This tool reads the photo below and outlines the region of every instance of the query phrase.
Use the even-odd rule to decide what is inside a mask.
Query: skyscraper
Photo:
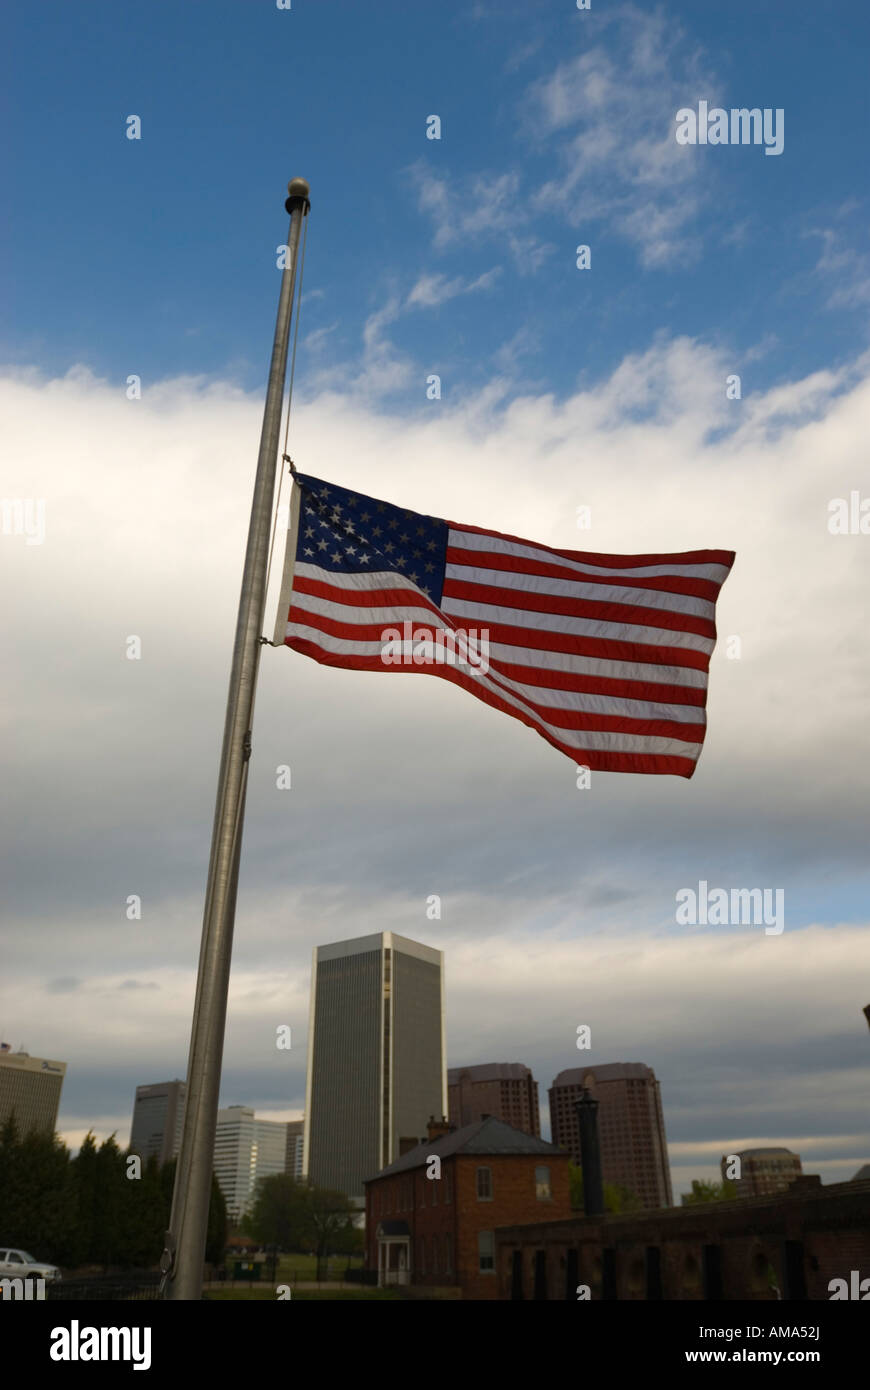
[[[445,1059],[443,953],[389,931],[314,948],[313,954],[303,1169],[314,1184],[338,1189],[361,1202],[364,1181],[399,1156],[399,1139],[425,1134],[428,1118],[447,1114]]]
[[[554,1143],[569,1150],[575,1162],[580,1163],[579,1133],[574,1104],[585,1086],[599,1103],[598,1128],[604,1181],[626,1187],[637,1195],[646,1209],[674,1205],[659,1085],[651,1068],[640,1063],[615,1063],[566,1070],[557,1076],[549,1092],[552,1138]]]
[[[448,1099],[450,1123],[458,1129],[487,1115],[500,1120],[526,1134],[540,1138],[538,1086],[529,1068],[519,1063],[492,1063],[448,1069]]]
[[[135,1095],[130,1148],[146,1160],[154,1155],[161,1166],[179,1154],[186,1097],[186,1082],[176,1080],[137,1086]]]
[[[285,1172],[288,1146],[287,1122],[258,1120],[252,1108],[241,1106],[232,1106],[218,1111],[214,1156],[214,1171],[226,1200],[228,1216],[236,1222],[251,1209],[257,1182],[261,1178]]]
[[[303,1170],[304,1136],[304,1119],[286,1122],[287,1134],[286,1157],[285,1171],[289,1176],[301,1181]]]
[[[67,1063],[30,1056],[25,1052],[1,1051],[0,1056],[0,1126],[13,1115],[20,1135],[36,1130],[52,1133],[55,1131],[61,1091]]]

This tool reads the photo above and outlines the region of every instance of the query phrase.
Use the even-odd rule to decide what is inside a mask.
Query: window
[[[549,1166],[537,1166],[535,1169],[535,1177],[536,1197],[538,1201],[547,1201],[551,1200],[552,1196],[550,1180],[550,1170]]]
[[[452,1175],[449,1169],[445,1174],[445,1204],[451,1203],[452,1197]]]
[[[418,1243],[418,1270],[421,1275],[425,1275],[426,1271],[425,1258],[425,1239],[420,1236]]]
[[[483,1273],[494,1273],[494,1233],[490,1232],[480,1232],[478,1236],[479,1271]]]
[[[477,1196],[478,1200],[493,1200],[492,1181],[492,1175],[490,1167],[477,1167]]]
[[[432,1237],[432,1274],[438,1274],[438,1238],[437,1234]]]

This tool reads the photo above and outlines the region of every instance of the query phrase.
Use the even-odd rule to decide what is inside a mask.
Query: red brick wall
[[[568,1155],[479,1157],[459,1155],[457,1159],[457,1233],[459,1275],[465,1298],[494,1299],[498,1297],[497,1275],[479,1272],[478,1236],[481,1231],[495,1231],[499,1226],[527,1221],[563,1221],[570,1213]],[[550,1167],[551,1201],[538,1201],[535,1194],[535,1168],[540,1164]],[[492,1169],[493,1201],[480,1201],[477,1197],[477,1169],[481,1165]],[[523,1216],[511,1216],[522,1211]]]
[[[663,1298],[677,1300],[704,1300],[703,1257],[704,1245],[719,1247],[724,1300],[773,1300],[777,1297],[768,1280],[768,1266],[785,1300],[787,1294],[786,1241],[798,1242],[803,1248],[802,1265],[808,1299],[830,1299],[829,1281],[844,1278],[849,1286],[851,1270],[858,1271],[859,1279],[870,1278],[870,1181],[823,1186],[802,1193],[793,1186],[786,1195],[607,1218],[576,1218],[570,1222],[502,1229],[497,1234],[498,1297],[510,1299],[513,1252],[522,1252],[524,1298],[533,1298],[535,1253],[543,1248],[547,1259],[547,1298],[560,1300],[566,1297],[566,1269],[568,1250],[578,1251],[578,1284],[589,1284],[592,1300],[602,1297],[602,1252],[606,1246],[616,1250],[617,1297],[621,1300],[646,1299],[645,1256],[648,1245],[660,1249]]]

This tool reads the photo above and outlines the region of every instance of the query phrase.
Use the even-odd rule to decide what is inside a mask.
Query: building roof
[[[524,1133],[493,1117],[487,1117],[431,1140],[425,1140],[378,1173],[364,1181],[369,1182],[381,1177],[410,1171],[426,1165],[430,1156],[436,1155],[443,1158],[459,1154],[488,1156],[541,1155],[567,1157],[564,1151],[545,1141]]]
[[[656,1079],[653,1070],[645,1064],[617,1062],[609,1064],[571,1068],[559,1073],[553,1083],[553,1088],[559,1086],[582,1085],[584,1078],[591,1073],[597,1083],[619,1080],[638,1080]]]
[[[851,1181],[855,1182],[860,1181],[870,1181],[870,1164],[865,1164],[858,1170]]]
[[[527,1066],[517,1063],[500,1063],[496,1062],[465,1067],[448,1068],[448,1085],[457,1084],[462,1076],[466,1076],[473,1082],[479,1082],[497,1080],[524,1080],[532,1074]]]
[[[757,1147],[736,1151],[737,1155],[741,1157],[747,1157],[778,1156],[785,1155],[791,1157],[799,1157],[786,1147]]]

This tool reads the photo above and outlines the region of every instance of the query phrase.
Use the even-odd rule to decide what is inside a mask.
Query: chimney
[[[449,1133],[449,1125],[446,1117],[442,1116],[439,1122],[435,1120],[434,1115],[430,1115],[427,1127],[427,1137],[430,1142],[441,1137]]]

